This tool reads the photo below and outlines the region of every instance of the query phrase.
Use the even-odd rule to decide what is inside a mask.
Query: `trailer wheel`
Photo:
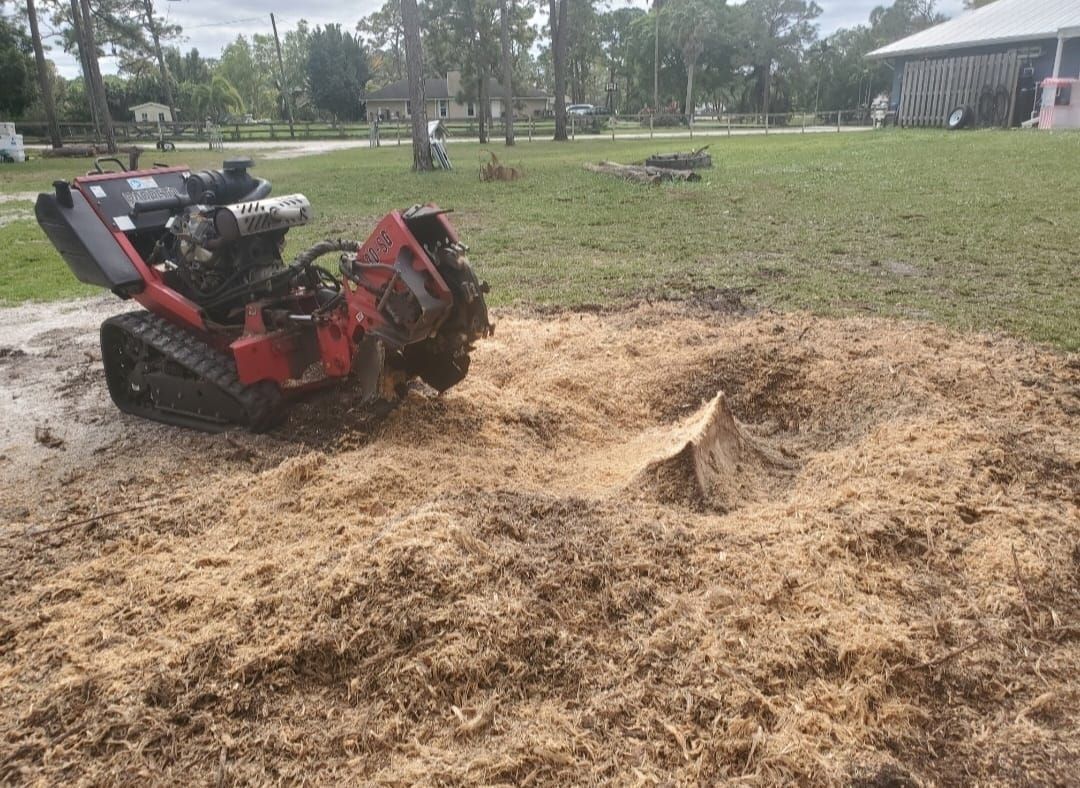
[[[949,115],[947,121],[947,128],[950,130],[958,130],[963,128],[970,124],[972,114],[971,109],[965,106],[961,106],[954,109]]]

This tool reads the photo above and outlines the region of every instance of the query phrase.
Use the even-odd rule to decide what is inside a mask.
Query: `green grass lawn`
[[[1080,134],[891,131],[878,133],[761,136],[710,139],[714,165],[701,183],[649,188],[587,173],[580,166],[587,160],[636,161],[653,152],[686,149],[688,140],[590,141],[567,145],[534,142],[512,149],[490,146],[504,161],[524,169],[525,179],[511,183],[479,183],[477,173],[479,146],[460,143],[450,145],[454,173],[411,174],[408,146],[352,150],[312,157],[258,162],[256,172],[274,181],[275,193],[303,192],[313,201],[318,219],[289,236],[293,250],[321,237],[363,236],[385,210],[427,200],[455,209],[454,220],[471,251],[474,263],[493,286],[491,302],[554,305],[606,304],[639,297],[680,298],[711,287],[736,288],[750,304],[831,314],[880,314],[938,320],[960,328],[999,329],[1071,350],[1080,349],[1080,217],[1075,206],[1080,174]],[[26,214],[29,202],[0,203],[0,267],[0,303],[66,297],[82,292]],[[30,191],[87,168],[86,161],[37,161],[0,168],[0,193]],[[156,155],[197,167],[216,163],[218,158],[202,151]]]

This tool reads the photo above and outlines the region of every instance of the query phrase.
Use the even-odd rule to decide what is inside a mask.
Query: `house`
[[[449,71],[444,79],[434,78],[425,80],[425,96],[428,119],[467,119],[477,117],[479,109],[473,101],[459,102],[463,89],[460,71]],[[380,117],[384,119],[409,117],[411,113],[408,80],[400,80],[368,94],[366,98],[368,118]],[[520,90],[521,95],[513,96],[515,114],[528,116],[543,115],[549,104],[548,95],[541,90],[529,88]],[[503,86],[495,79],[490,77],[488,87],[492,118],[497,119],[502,116]]]
[[[1032,117],[1038,85],[1047,77],[1080,75],[1080,0],[998,0],[871,52],[867,58],[887,61],[894,67],[894,83],[889,105],[901,126],[943,126],[955,109],[966,108],[975,126],[1014,126]]]
[[[133,115],[134,121],[138,123],[156,123],[158,122],[169,123],[173,122],[172,114],[168,105],[156,102],[145,102],[128,108]]]

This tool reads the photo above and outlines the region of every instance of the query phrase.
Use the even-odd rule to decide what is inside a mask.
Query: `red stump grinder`
[[[274,425],[287,400],[351,375],[369,402],[395,398],[414,377],[442,392],[465,378],[474,342],[492,332],[484,296],[488,287],[476,277],[445,211],[432,205],[391,212],[380,221],[366,242],[331,240],[319,242],[286,263],[282,255],[287,230],[312,220],[311,205],[301,193],[271,198],[271,183],[250,175],[251,160],[226,160],[222,169],[193,172],[184,167],[94,173],[54,184],[54,193],[40,193],[36,205],[37,220],[79,281],[107,288],[121,298],[136,300],[145,309],[108,318],[101,328],[102,355],[110,397],[122,411],[170,424],[211,431],[237,427],[258,431]],[[315,264],[318,257],[338,253],[337,273]]]

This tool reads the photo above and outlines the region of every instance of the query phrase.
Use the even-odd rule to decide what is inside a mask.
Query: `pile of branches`
[[[481,182],[498,181],[514,181],[523,177],[523,173],[520,169],[507,165],[502,164],[493,152],[486,151],[490,157],[490,161],[486,163],[481,162],[479,170],[479,178]]]

